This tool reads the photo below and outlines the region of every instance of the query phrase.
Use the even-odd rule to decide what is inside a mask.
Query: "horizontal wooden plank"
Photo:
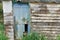
[[[33,25],[33,27],[37,27],[38,29],[38,27],[43,28],[60,28],[60,26],[50,26],[46,25],[48,26],[42,25],[44,26],[37,25]]]
[[[55,12],[52,10],[50,10],[50,13],[46,10],[42,10],[40,11],[36,10],[31,12],[33,13],[31,14],[50,14],[52,11],[54,15],[55,14],[59,14],[60,12],[56,12],[55,10]]]
[[[50,27],[52,28],[45,27],[47,28],[43,27],[33,27],[33,29],[42,30],[60,30],[60,28],[58,29],[59,28],[54,28]]]
[[[15,23],[13,21],[9,22],[5,21],[4,22],[5,25],[9,24],[13,25]]]
[[[60,14],[39,14],[35,13],[37,14],[31,14],[32,17],[32,15],[41,16],[60,16]]]
[[[60,22],[60,20],[31,20],[31,22]]]
[[[41,30],[37,30],[36,32],[45,34],[51,35],[52,34],[56,35],[55,34],[57,35],[60,34],[60,32],[51,31],[47,31],[46,29],[46,31],[42,30],[41,32]],[[48,35],[46,35],[46,36],[47,36]]]
[[[14,16],[8,16],[4,17],[4,19],[14,18],[12,17]]]
[[[55,13],[56,11],[56,13],[60,12],[58,8],[48,8],[50,9],[42,8],[38,8],[34,9],[36,8],[32,9],[34,8],[30,9],[33,11],[30,12],[34,13],[32,12],[34,11],[38,13],[39,11],[40,13],[43,12],[41,13],[46,12],[51,13],[51,12]],[[57,9],[58,9],[58,10],[57,11]]]
[[[45,16],[41,17],[36,17],[32,16],[31,19],[33,20],[34,19],[38,20],[45,19],[50,19],[48,20],[53,19],[60,19],[60,15],[59,17],[43,17]]]
[[[13,13],[11,11],[10,13],[6,13],[2,14],[5,16],[3,17],[9,16],[13,16]]]
[[[4,20],[4,22],[9,22],[7,21],[13,22],[15,20]]]
[[[32,23],[33,26],[38,26],[36,25],[41,26],[60,26],[60,23],[56,22],[56,23],[51,22],[53,23]]]

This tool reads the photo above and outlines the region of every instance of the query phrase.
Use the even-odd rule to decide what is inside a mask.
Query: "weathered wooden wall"
[[[23,2],[42,2],[46,3],[53,2],[60,3],[60,0],[20,0]]]
[[[60,0],[19,0],[23,2],[56,2],[56,3],[60,3]],[[10,0],[3,0],[3,1],[10,1]],[[14,0],[14,1],[17,1],[17,0]],[[11,0],[12,2],[13,0]],[[2,1],[2,0],[1,0]]]
[[[45,34],[48,38],[48,40],[55,40],[58,33],[59,35],[60,33],[60,4],[50,4],[36,3],[30,3],[31,13],[31,19],[32,27],[31,25],[32,31],[36,31],[36,32]],[[3,1],[3,6],[4,20],[4,24],[6,29],[6,33],[7,35],[10,39],[8,40],[14,40],[14,19],[12,9],[12,1]]]
[[[39,3],[30,3],[31,13],[31,19],[32,27],[31,25],[32,31],[36,31],[36,32],[45,34],[47,36],[48,40],[55,40],[57,35],[60,34],[60,4],[45,4],[41,3],[43,4]]]
[[[9,40],[14,40],[14,19],[12,11],[12,1],[3,1],[3,12],[4,20],[4,24],[6,36],[8,36]]]

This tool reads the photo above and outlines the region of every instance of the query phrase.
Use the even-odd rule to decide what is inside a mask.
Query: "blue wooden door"
[[[28,19],[26,20],[30,21],[30,14],[29,5],[27,4],[23,4],[15,3],[13,6],[13,11],[15,18],[15,25],[16,23],[15,29],[16,27],[16,32],[17,38],[19,38],[23,36],[23,32],[25,31],[23,18]],[[30,31],[30,22],[28,22],[28,34]]]

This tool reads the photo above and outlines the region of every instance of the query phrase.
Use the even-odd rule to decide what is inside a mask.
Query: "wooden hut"
[[[4,19],[4,24],[6,29],[6,33],[9,38],[9,40],[14,40],[14,37],[16,37],[16,39],[21,39],[19,38],[23,37],[23,35],[25,32],[29,34],[31,29],[31,31],[35,31],[39,33],[40,35],[41,33],[44,34],[48,39],[49,40],[55,40],[57,35],[60,34],[60,24],[59,26],[60,22],[60,4],[58,3],[53,2],[55,3],[47,3],[43,2],[45,3],[41,2],[41,0],[28,0],[30,1],[26,0],[13,0],[13,4],[11,0],[7,1],[8,0],[1,2],[3,3],[3,7]],[[31,23],[31,24],[30,25],[30,23]]]

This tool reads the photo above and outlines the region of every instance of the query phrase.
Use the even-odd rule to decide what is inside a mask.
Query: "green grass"
[[[4,32],[5,31],[4,28],[4,24],[2,23],[0,23],[0,40],[8,40],[8,36],[7,38]]]
[[[2,23],[0,23],[0,31],[4,31],[4,24]]]
[[[8,40],[8,36],[7,38],[6,35],[3,33],[5,32],[0,31],[0,40]]]
[[[60,40],[60,35],[59,35],[55,38],[58,40]]]
[[[31,34],[27,35],[21,39],[24,40],[47,40],[47,38],[43,35],[42,34],[40,35],[37,33],[29,33]]]
[[[8,40],[8,36],[7,38],[4,32],[5,31],[4,28],[4,24],[2,23],[0,23],[0,40]]]

